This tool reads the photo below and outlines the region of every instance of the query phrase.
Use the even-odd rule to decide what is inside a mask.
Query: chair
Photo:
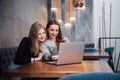
[[[96,52],[96,49],[94,47],[94,43],[86,43],[85,46],[84,53],[91,53]]]
[[[120,60],[120,52],[119,54],[116,67],[116,72],[119,72],[120,74],[120,71],[118,71]]]
[[[105,73],[101,72],[90,72],[92,73],[88,72],[89,73],[81,73],[75,74],[71,74],[67,76],[65,76],[57,80],[120,80],[120,74],[118,73],[112,73],[108,72],[110,73],[106,72],[107,73],[103,72]]]
[[[94,48],[85,48],[84,51],[84,53],[91,53],[96,52],[96,49]]]
[[[113,62],[113,58],[112,57],[114,49],[114,47],[107,47],[103,50],[109,54],[110,58],[108,61],[108,63],[113,70],[114,72]]]
[[[111,56],[113,55],[114,47],[107,47],[103,50],[106,52]]]

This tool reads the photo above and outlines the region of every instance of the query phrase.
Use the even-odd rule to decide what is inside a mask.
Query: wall
[[[111,23],[111,36],[117,37],[118,35],[118,38],[120,34],[119,30],[119,26],[117,25],[120,25],[119,19],[120,15],[120,9],[118,8],[120,3],[120,1],[118,0],[94,0],[94,6],[93,4],[94,8],[93,15],[94,25],[93,23],[94,31],[94,41],[96,44],[96,49],[98,46],[98,39],[101,35],[102,37],[102,30],[100,35],[100,25],[102,29],[102,15],[103,17],[102,13],[103,1],[105,4],[105,18],[106,32],[106,36],[109,37],[110,33],[109,34],[110,30],[110,3],[112,3],[111,20],[112,18]]]
[[[43,25],[46,25],[47,20],[48,20],[51,13],[50,14],[50,9],[51,5],[50,5],[51,0],[17,0],[1,0],[0,3],[0,29],[1,27],[0,32],[0,47],[5,47],[18,46],[21,40],[24,36],[28,36],[29,30],[32,23],[36,21],[40,21]],[[92,1],[94,0],[86,0],[85,3],[86,9],[84,10],[77,10],[76,8],[75,13],[76,21],[74,27],[74,28],[69,29],[69,30],[65,28],[64,20],[67,14],[67,12],[61,12],[61,16],[63,23],[62,27],[63,35],[67,37],[68,37],[69,41],[87,41],[91,42],[92,40],[93,33],[92,28],[93,23],[92,22]],[[65,1],[67,0],[61,0],[62,2],[61,11],[65,11],[65,5],[66,7]],[[82,16],[80,15],[81,13],[82,15]],[[48,13],[47,11],[48,8]]]
[[[47,20],[47,11],[46,4],[47,6],[46,0],[1,0],[0,3],[0,48],[3,47],[19,46],[18,45],[19,43],[24,36],[28,36],[29,30],[31,26],[35,21],[39,21],[40,22],[44,25],[46,24]]]
[[[92,13],[93,15],[93,0],[85,0],[84,4],[85,6],[85,8],[82,8],[84,7],[78,9],[78,8],[76,9],[75,7],[72,11],[70,10],[65,9],[67,10],[64,9],[67,7],[67,6],[65,2],[67,0],[62,0],[61,14],[62,16],[61,15],[62,21],[62,29],[63,35],[67,37],[69,40],[69,42],[80,42],[78,41],[92,42],[93,40],[92,41],[93,35],[93,29],[92,27],[93,23],[92,19],[93,21],[92,17],[93,17]],[[67,21],[68,10],[70,12],[68,13],[74,12],[75,21],[70,21],[71,22]],[[68,17],[69,19],[70,20],[70,17],[74,17],[72,15]],[[71,25],[66,25],[67,23],[71,23]],[[70,8],[74,6],[72,5],[70,5]],[[71,2],[70,4],[72,4]]]
[[[93,24],[93,14],[92,16],[93,12],[93,0],[85,0],[85,9],[83,10],[78,10],[80,9],[77,10],[76,8],[75,12],[76,16],[76,20],[75,25],[76,23],[75,27],[76,25],[75,30],[75,41],[79,41],[77,42],[82,41],[84,41],[90,43],[88,42],[93,42],[93,26],[92,28]]]
[[[120,30],[119,32],[120,28],[119,26],[120,24],[120,19],[119,21],[120,15],[120,11],[119,7],[120,3],[120,0],[94,0],[94,6],[93,4],[94,8],[93,13],[94,27],[93,25],[94,29],[94,37],[95,47],[98,48],[98,38],[101,36],[105,36],[109,37],[110,35],[110,30],[111,32],[111,36],[114,37],[119,37],[120,35]],[[118,51],[114,51],[114,59],[115,59],[114,61],[115,65],[116,65],[119,53],[119,49],[118,48],[120,44],[118,45],[117,43],[117,48],[116,50]],[[104,12],[105,16],[102,14],[103,3],[104,1],[105,6],[105,10]],[[112,4],[111,11],[111,23],[110,20],[110,4]],[[102,27],[105,22],[105,29],[102,29],[103,28]],[[107,32],[106,33],[106,35],[104,35],[102,34],[102,30],[104,31],[103,33]],[[104,16],[105,21],[102,21],[103,17]],[[116,45],[112,45],[115,43],[113,43],[111,46],[114,46]],[[120,70],[120,64],[119,66],[119,72]],[[111,31],[110,28],[110,24],[111,26]],[[112,41],[114,42],[116,41]]]

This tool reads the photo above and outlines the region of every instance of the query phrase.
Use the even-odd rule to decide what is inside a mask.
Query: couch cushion
[[[0,73],[1,77],[9,68],[10,71],[9,67],[14,61],[15,54],[17,49],[17,47],[12,47],[10,48],[0,48]]]
[[[75,74],[71,74],[67,76],[65,76],[59,79],[60,80],[120,80],[120,74],[118,73],[111,73],[105,72],[107,73],[103,72],[89,72],[87,73],[81,73]]]

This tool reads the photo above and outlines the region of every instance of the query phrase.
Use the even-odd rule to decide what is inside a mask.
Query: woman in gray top
[[[47,40],[41,44],[40,43],[40,48],[43,54],[42,61],[51,61],[58,60],[58,54],[59,46],[60,42],[66,42],[65,38],[63,38],[59,23],[55,20],[50,20],[47,24],[46,28],[47,36]]]

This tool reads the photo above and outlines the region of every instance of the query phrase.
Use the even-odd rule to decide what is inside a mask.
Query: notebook
[[[83,59],[83,56],[85,44],[84,42],[72,42],[68,43],[60,43],[59,52],[59,57],[57,61],[51,61],[46,63],[59,65],[68,64],[77,63],[81,63]]]

